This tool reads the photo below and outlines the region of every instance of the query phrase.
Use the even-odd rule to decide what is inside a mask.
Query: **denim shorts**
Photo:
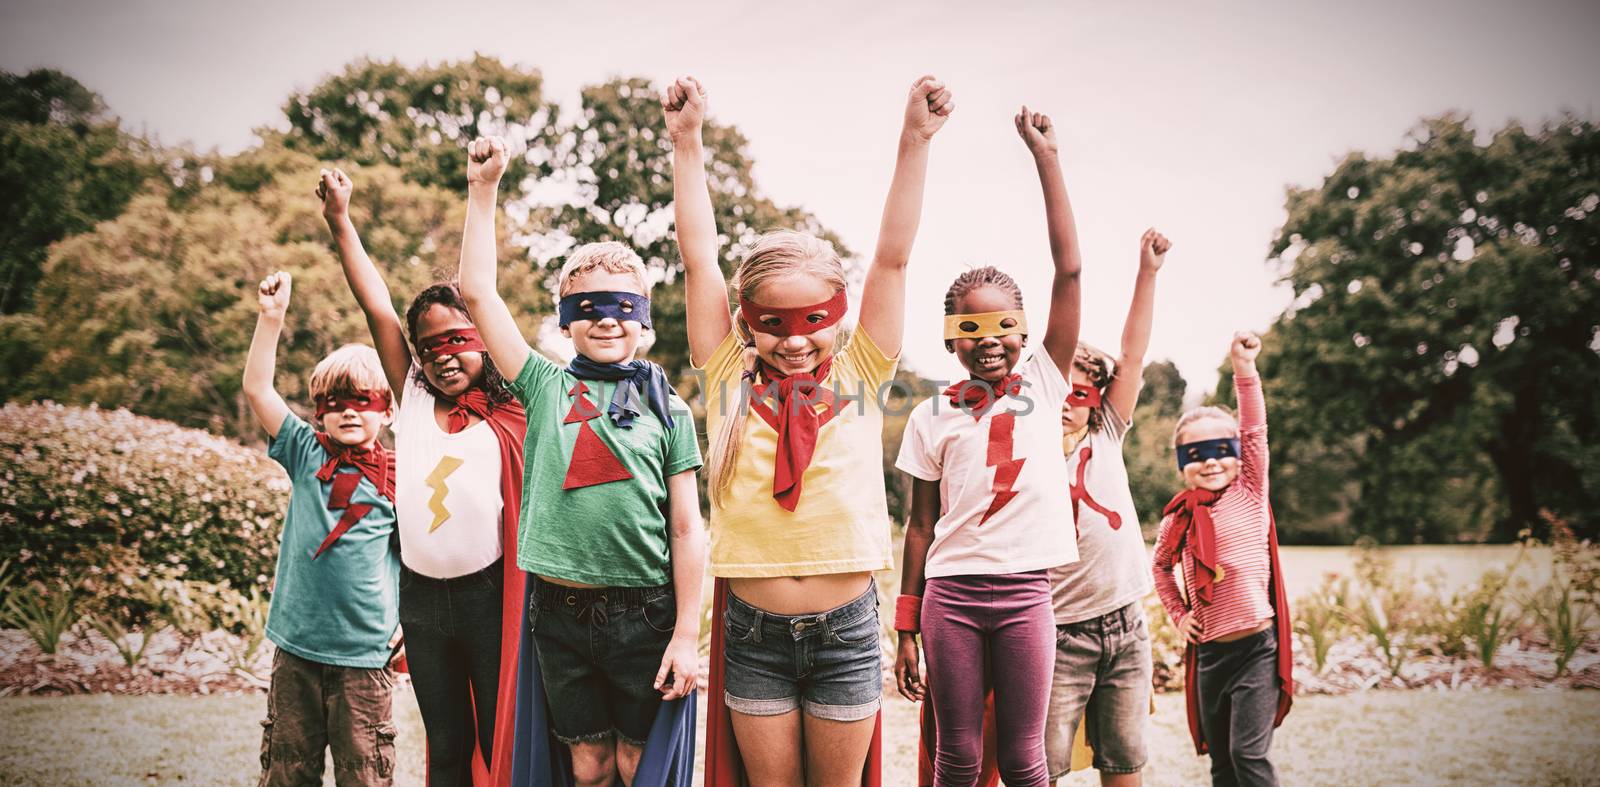
[[[879,711],[882,695],[882,670],[878,600],[875,588],[870,586],[863,594],[843,605],[822,613],[791,616],[764,612],[729,593],[724,616],[725,703],[731,710],[751,716],[777,716],[800,709],[816,718],[849,722],[867,718]]]
[[[1093,767],[1105,774],[1137,773],[1146,763],[1145,729],[1150,710],[1152,686],[1151,648],[1147,623],[1141,602],[1136,601],[1120,609],[1089,620],[1057,626],[1055,666],[1045,734],[1047,760],[1051,779],[1058,779],[1070,770],[1072,745],[1080,720],[1086,724],[1086,740],[1094,750]]]
[[[643,588],[570,588],[529,577],[537,585],[530,601],[529,618],[555,735],[563,743],[605,741],[614,733],[626,742],[641,746],[647,738],[662,697],[653,684],[676,624],[676,599],[671,585]]]

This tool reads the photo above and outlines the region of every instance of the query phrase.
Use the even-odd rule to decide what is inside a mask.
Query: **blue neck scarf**
[[[607,412],[615,425],[622,428],[631,428],[634,419],[642,413],[641,392],[647,400],[650,411],[669,428],[674,428],[669,399],[673,389],[662,367],[650,361],[636,360],[625,363],[600,363],[578,354],[565,370],[581,380],[597,380],[617,383]]]

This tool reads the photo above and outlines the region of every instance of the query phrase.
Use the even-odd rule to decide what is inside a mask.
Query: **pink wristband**
[[[897,597],[894,626],[895,630],[900,632],[915,633],[920,632],[920,614],[922,603],[922,596],[902,594]]]

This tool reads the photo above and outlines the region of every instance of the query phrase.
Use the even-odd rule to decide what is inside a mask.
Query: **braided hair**
[[[957,301],[974,290],[984,287],[991,287],[1001,290],[1010,296],[1014,303],[1014,308],[1023,309],[1023,298],[1020,288],[1013,278],[993,266],[985,266],[965,271],[956,278],[947,290],[944,301],[944,313],[948,315],[955,314]],[[945,343],[947,351],[953,351],[953,342],[947,339]]]
[[[426,288],[413,299],[406,312],[407,329],[419,358],[414,377],[436,398],[450,401],[451,397],[446,396],[429,381],[423,372],[420,357],[420,349],[416,347],[418,321],[424,312],[433,305],[441,305],[454,310],[470,321],[470,314],[457,284],[453,282],[438,282]],[[482,373],[478,384],[494,404],[508,404],[513,397],[503,377],[495,365],[489,353],[485,352],[482,356]]]

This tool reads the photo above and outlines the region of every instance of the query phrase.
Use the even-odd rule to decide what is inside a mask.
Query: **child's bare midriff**
[[[1256,634],[1271,628],[1273,622],[1273,618],[1267,618],[1248,628],[1219,637],[1211,641],[1216,642],[1233,642]]]
[[[870,581],[870,572],[844,573],[794,577],[758,578],[733,578],[728,581],[731,592],[745,602],[764,611],[782,615],[798,615],[824,612],[846,604],[861,595]]]

